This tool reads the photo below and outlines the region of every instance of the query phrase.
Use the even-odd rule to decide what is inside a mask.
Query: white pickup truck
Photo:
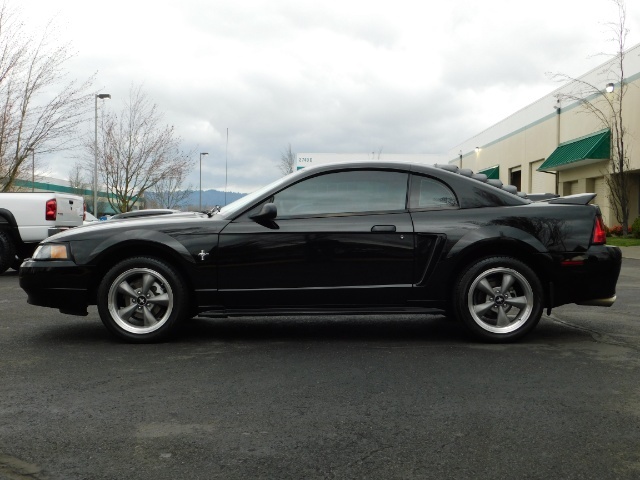
[[[82,196],[63,193],[51,192],[20,192],[18,193],[0,193],[0,274],[5,272],[9,267],[17,269],[24,258],[31,256],[39,242],[52,235],[66,229],[82,225],[84,214],[84,205]]]

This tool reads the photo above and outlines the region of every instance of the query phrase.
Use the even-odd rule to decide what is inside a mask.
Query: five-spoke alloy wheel
[[[98,289],[98,308],[102,321],[110,331],[126,341],[142,343],[160,340],[166,336],[177,322],[183,318],[186,310],[186,290],[178,274],[167,264],[154,258],[138,257],[120,262],[107,273]]]
[[[519,260],[509,257],[488,257],[473,264],[458,280],[455,290],[454,307],[457,315],[473,333],[485,340],[497,342],[513,341],[521,337],[536,326],[542,313],[543,303],[543,293],[539,279],[530,268]]]

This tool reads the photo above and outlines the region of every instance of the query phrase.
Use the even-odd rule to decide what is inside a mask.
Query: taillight
[[[597,215],[595,218],[595,223],[593,233],[592,244],[606,244],[606,233],[604,224],[601,216]]]
[[[87,211],[86,203],[83,203],[83,222],[86,221],[86,209]]]
[[[56,199],[52,199],[46,202],[46,220],[51,220],[55,221],[57,218],[57,203]]]

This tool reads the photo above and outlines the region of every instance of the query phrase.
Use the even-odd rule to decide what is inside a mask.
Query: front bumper
[[[21,265],[19,273],[19,283],[28,296],[28,303],[34,305],[60,309],[60,312],[77,315],[87,315],[87,307],[90,303],[90,277],[89,272],[86,268],[78,266],[71,261],[40,261],[28,259]]]

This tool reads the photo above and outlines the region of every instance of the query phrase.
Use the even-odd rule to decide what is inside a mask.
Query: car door
[[[474,213],[472,208],[465,218],[461,218],[458,199],[451,188],[439,179],[419,174],[413,174],[411,179],[409,208],[414,226],[415,237],[415,282],[411,304],[417,307],[429,308],[451,294],[446,291],[446,284],[441,281],[441,277],[436,272],[437,268],[451,268],[440,258],[448,243],[455,243],[465,228],[460,226],[465,222],[474,222]]]
[[[278,215],[273,221],[259,223],[249,218],[261,205],[233,221],[221,232],[219,246],[219,286],[224,305],[233,309],[271,308],[314,309],[368,309],[373,307],[401,305],[407,300],[412,286],[414,245],[412,220],[406,208],[408,172],[370,169],[333,172],[307,178],[282,190],[266,201],[276,206]]]

